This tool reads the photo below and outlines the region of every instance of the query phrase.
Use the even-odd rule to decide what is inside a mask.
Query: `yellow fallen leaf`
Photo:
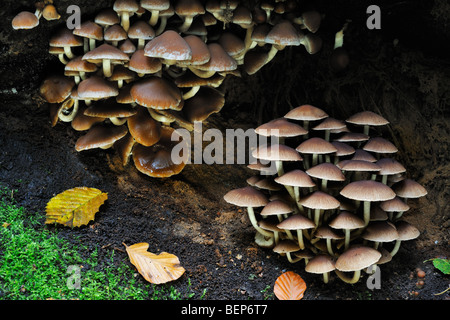
[[[131,263],[135,266],[140,274],[149,282],[155,284],[160,284],[175,280],[182,276],[184,274],[185,270],[180,264],[178,257],[172,254],[165,252],[163,252],[157,255],[147,251],[149,244],[147,243],[139,243],[128,246],[124,243]]]
[[[107,198],[107,194],[98,189],[85,187],[77,187],[65,191],[55,196],[47,203],[46,210],[46,224],[58,223],[70,227],[77,227],[88,224],[99,210],[100,207]]]

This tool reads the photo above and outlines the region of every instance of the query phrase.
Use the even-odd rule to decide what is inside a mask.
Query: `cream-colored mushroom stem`
[[[127,12],[122,12],[120,13],[121,21],[121,25],[123,29],[127,32],[128,32],[130,25],[130,14]]]
[[[361,270],[354,271],[353,273],[353,277],[350,277],[341,271],[337,270],[335,270],[335,272],[341,280],[345,282],[350,284],[354,284],[358,282],[360,278],[361,274]]]
[[[105,77],[111,77],[112,73],[112,67],[111,60],[109,59],[103,59],[102,61],[102,65],[103,73]]]
[[[290,263],[295,263],[301,260],[303,258],[298,257],[294,258],[292,257],[290,252],[287,252],[286,255],[287,258]]]
[[[71,47],[67,46],[64,46],[64,52],[67,57],[67,58],[72,59],[75,57],[73,53],[72,52]]]
[[[195,16],[182,16],[183,20],[184,19],[182,24],[178,27],[179,32],[186,32],[190,27],[193,21],[194,17]]]
[[[108,119],[112,122],[110,123],[112,123],[117,126],[120,126],[126,123],[127,122],[127,118],[112,117]]]
[[[156,36],[157,36],[163,33],[164,32],[167,25],[167,17],[163,16],[164,17],[161,17],[159,26],[158,27],[156,31],[155,29],[155,32]]]
[[[368,201],[364,201],[364,208],[363,217],[365,225],[366,227],[369,224],[370,220],[370,215],[371,203]]]
[[[294,197],[297,207],[300,211],[303,215],[305,211],[303,206],[300,203],[300,187],[296,186],[293,187],[294,191]]]
[[[194,74],[201,78],[208,78],[212,77],[215,73],[217,71],[211,70],[207,71],[196,69],[198,68],[192,67],[188,67]]]
[[[327,273],[323,273],[323,281],[324,283],[328,283],[329,281],[329,272],[325,272]]]
[[[395,244],[393,248],[390,253],[390,254],[392,257],[397,253],[400,248],[401,244],[402,241],[400,240],[396,240]]]
[[[72,99],[70,98],[65,101],[62,104],[61,108],[59,109],[58,116],[59,119],[64,122],[71,122],[75,117],[78,111],[79,107],[79,103],[77,99]],[[67,112],[69,113],[64,113]]]
[[[59,52],[58,57],[61,63],[63,63],[65,66],[68,62],[65,58],[64,53],[60,53]]]
[[[268,53],[266,60],[264,64],[266,65],[267,64],[275,57],[278,52],[279,51],[283,50],[285,47],[284,45],[280,45],[272,44],[272,45]]]
[[[147,108],[150,114],[153,119],[162,123],[167,126],[171,126],[169,125],[176,120],[173,119],[160,114],[152,109],[151,108]]]
[[[249,218],[254,228],[260,233],[264,236],[269,237],[273,237],[273,233],[271,232],[269,232],[259,227],[259,226],[254,213],[253,207],[247,207],[247,210]]]
[[[199,91],[200,87],[201,86],[194,86],[192,87],[191,88],[191,89],[183,94],[183,99],[186,100],[195,96],[195,94]]]
[[[150,10],[150,14],[151,14],[149,21],[149,23],[152,27],[156,25],[158,23],[159,17],[159,10]]]

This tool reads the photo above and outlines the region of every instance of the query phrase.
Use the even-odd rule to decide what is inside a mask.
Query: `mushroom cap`
[[[309,54],[314,54],[320,51],[321,47],[322,49],[323,42],[322,38],[317,35],[318,34],[309,33],[307,34],[306,34],[302,40],[302,43]]]
[[[369,152],[362,149],[356,149],[354,155],[351,159],[352,160],[361,160],[371,162],[377,162],[377,159],[370,153]]]
[[[326,210],[335,209],[339,207],[340,203],[337,199],[330,195],[324,192],[320,191],[314,191],[313,193],[309,194],[301,199],[299,202],[302,206],[313,209],[317,209]]]
[[[187,42],[183,39],[179,33],[173,30],[167,30],[163,32],[163,33],[149,41],[144,47],[145,55],[152,57],[160,58],[168,60],[188,60],[192,58],[192,51],[190,47]]]
[[[361,228],[365,226],[364,221],[356,215],[347,211],[341,211],[339,214],[330,221],[329,226],[335,229],[354,229]]]
[[[240,55],[245,49],[245,44],[243,40],[233,33],[229,32],[223,32],[218,40],[219,43],[223,48],[227,54],[233,57]]]
[[[388,212],[403,212],[407,211],[411,208],[397,196],[396,197],[390,200],[385,201],[381,202],[379,206],[383,211]]]
[[[340,255],[336,262],[336,269],[344,272],[348,272],[361,270],[370,266],[377,262],[381,258],[382,254],[378,251],[372,248],[367,247],[363,246],[356,246],[350,248],[346,251]]]
[[[314,222],[306,217],[300,214],[294,214],[285,219],[281,222],[277,224],[277,227],[281,229],[293,230],[302,229],[308,229],[315,228],[316,226]]]
[[[174,129],[170,127],[161,127],[161,138],[157,143],[148,147],[137,143],[133,149],[133,161],[138,171],[151,177],[163,178],[178,174],[182,171],[185,166],[186,162],[177,163],[173,163],[171,154],[173,148],[180,143],[188,144],[184,140],[180,142],[176,139],[173,141],[171,137],[176,136],[181,137],[181,135]],[[184,153],[180,156],[184,158]],[[183,148],[182,151],[187,148]]]
[[[110,99],[103,100],[91,105],[84,111],[84,115],[92,117],[112,118],[113,117],[127,118],[135,115],[137,111],[129,105],[121,104],[117,103],[114,98],[108,98]]]
[[[265,230],[276,232],[283,232],[283,230],[278,228],[276,224],[277,223],[275,223],[271,221],[265,220],[260,220],[262,221],[258,221],[258,226]]]
[[[83,55],[82,59],[87,61],[96,63],[105,59],[116,61],[123,62],[129,61],[129,56],[116,47],[106,43],[103,44],[88,52]]]
[[[366,240],[378,242],[388,242],[395,241],[398,237],[398,233],[395,226],[391,223],[387,221],[376,221],[370,223],[367,227],[361,237]]]
[[[129,69],[139,74],[152,74],[156,73],[162,69],[162,63],[160,59],[152,57],[146,56],[143,49],[139,49],[134,52],[131,57],[128,66]]]
[[[415,227],[409,223],[401,220],[395,223],[396,228],[398,233],[398,238],[397,240],[405,241],[414,239],[420,236],[420,231]]]
[[[374,172],[379,172],[381,169],[379,165],[375,163],[367,161],[361,160],[346,160],[344,161],[346,162],[342,161],[340,168],[343,171],[355,171]]]
[[[345,122],[342,121],[331,117],[327,117],[320,123],[311,129],[314,130],[335,130],[345,128],[346,126]]]
[[[74,58],[68,62],[65,66],[64,70],[66,71],[87,72],[93,72],[97,71],[98,67],[94,64],[84,60],[83,61],[81,56]]]
[[[400,173],[406,172],[406,168],[399,162],[392,158],[381,158],[383,159],[379,159],[376,163],[381,169],[378,173],[382,175],[392,175]]]
[[[307,174],[313,177],[320,179],[328,180],[333,181],[345,181],[345,177],[341,170],[335,165],[331,163],[328,163],[324,162],[326,163],[321,163],[310,168],[306,171]]]
[[[275,119],[268,122],[259,126],[255,130],[255,132],[260,135],[267,136],[289,137],[293,137],[307,134],[309,132],[301,126],[297,124],[290,122],[284,118],[278,118],[280,119]]]
[[[421,185],[417,182],[411,179],[405,179],[401,181],[396,183],[392,186],[392,187],[397,196],[404,198],[418,198],[427,195],[427,190]]]
[[[355,153],[355,149],[351,146],[345,143],[336,141],[334,141],[330,143],[337,149],[336,154],[336,156],[345,156],[350,155]]]
[[[80,28],[76,28],[73,30],[73,34],[82,37],[98,40],[103,40],[103,28],[99,25],[92,21],[88,20],[80,24]]]
[[[132,152],[133,147],[135,143],[135,141],[133,137],[132,137],[130,133],[126,133],[128,134],[124,137],[118,140],[114,143],[113,147],[117,152],[122,160],[123,167],[124,166],[128,164],[130,156]]]
[[[308,174],[303,171],[299,169],[294,169],[294,170],[287,172],[280,176],[275,178],[274,181],[283,185],[293,186],[300,187],[314,187],[315,183],[311,180],[311,178]]]
[[[50,46],[59,47],[74,47],[81,46],[84,44],[83,43],[82,39],[78,36],[74,35],[72,31],[66,28],[62,28],[54,35],[50,38],[49,43]]]
[[[35,14],[31,12],[26,11],[22,11],[15,16],[12,21],[12,25],[13,29],[17,30],[22,29],[31,29],[39,25],[39,20]]]
[[[208,47],[210,54],[210,60],[206,63],[200,65],[196,65],[195,68],[204,71],[214,71],[218,72],[225,71],[232,71],[237,69],[237,63],[224,49],[219,43],[208,43]]]
[[[129,118],[127,121],[129,131],[137,143],[146,146],[152,146],[160,140],[161,136],[161,124],[152,118],[146,107],[136,106],[136,114]]]
[[[170,0],[141,0],[140,3],[141,7],[142,7],[145,9],[150,11],[155,10],[160,11],[167,10],[170,6]]]
[[[76,151],[81,151],[96,148],[100,148],[107,147],[111,145],[116,141],[120,139],[125,136],[128,132],[127,127],[123,125],[121,126],[107,126],[99,124],[90,128],[88,132],[77,140],[75,147]]]
[[[136,79],[136,73],[131,70],[123,65],[119,65],[114,68],[112,75],[108,78],[108,80],[113,81],[125,80],[126,81],[131,81]]]
[[[71,122],[71,125],[74,130],[80,131],[84,131],[88,130],[95,124],[101,122],[105,120],[105,118],[99,117],[93,117],[84,115],[84,111],[88,108],[85,106],[80,106],[79,110],[76,114],[74,118]]]
[[[336,152],[337,150],[331,143],[321,138],[317,137],[312,137],[302,142],[296,149],[298,152],[306,154],[327,154]]]
[[[379,153],[396,153],[398,150],[396,146],[389,141],[381,137],[373,137],[375,138],[370,138],[363,147],[363,150]]]
[[[345,186],[340,192],[340,194],[347,198],[354,200],[363,201],[384,201],[392,199],[395,197],[394,191],[389,187],[380,182],[375,181],[371,180],[361,180],[352,182]]]
[[[163,78],[152,76],[135,83],[131,88],[130,92],[136,103],[142,106],[155,109],[169,109],[178,110],[182,100],[182,96],[180,90],[176,87],[174,83]]]
[[[336,265],[334,261],[331,256],[324,254],[321,254],[317,255],[311,259],[309,261],[305,268],[305,271],[309,273],[320,274],[330,272],[336,269]]]
[[[287,20],[283,20],[275,25],[268,33],[265,38],[265,42],[271,44],[285,46],[296,46],[300,45],[301,40],[302,36],[294,27],[291,22]]]
[[[254,74],[258,71],[264,66],[268,56],[268,52],[263,52],[252,50],[246,53],[244,57],[244,61],[243,68],[246,73],[250,75]]]
[[[285,145],[279,144],[275,144],[268,146],[261,146],[256,149],[252,151],[252,156],[258,159],[272,161],[301,161],[302,157],[292,148]]]
[[[286,214],[293,212],[294,210],[292,206],[285,202],[280,200],[273,200],[266,204],[263,209],[262,209],[260,214],[263,216]]]
[[[287,253],[294,252],[300,250],[300,249],[299,245],[295,242],[291,240],[281,240],[273,249],[274,252],[279,253]]]
[[[131,25],[128,31],[128,37],[131,39],[137,39],[150,40],[154,38],[156,34],[155,33],[154,29],[146,22],[142,20],[138,20]]]
[[[301,17],[303,25],[311,32],[313,33],[317,32],[320,26],[322,18],[322,16],[318,11],[314,10],[309,10],[302,13]]]
[[[179,61],[178,60],[177,65],[182,66],[188,66],[193,65],[191,66],[201,65],[206,63],[210,60],[211,56],[208,45],[199,37],[195,35],[188,35],[183,38],[189,46],[191,50],[191,57],[189,60]]]
[[[363,111],[350,116],[346,121],[346,122],[358,125],[383,126],[382,125],[390,124],[389,123],[386,119],[379,115],[371,111]]]
[[[225,99],[222,93],[216,89],[206,86],[201,86],[199,90],[195,95],[195,96],[185,101],[183,112],[189,122],[202,121],[206,120],[211,114],[220,112],[225,103]]]
[[[127,39],[121,43],[119,47],[120,50],[129,55],[135,52],[136,51],[136,47],[133,42],[129,39]]]
[[[49,77],[44,80],[40,87],[40,95],[49,103],[58,103],[62,102],[72,94],[72,88],[76,85],[73,79],[69,78],[59,75],[54,75]]]
[[[318,238],[325,239],[330,239],[335,240],[344,239],[344,237],[342,234],[338,233],[328,226],[324,225],[319,227],[314,231],[314,236]]]
[[[217,73],[212,76],[208,78],[203,78],[199,77],[190,71],[187,71],[182,75],[174,79],[175,84],[180,88],[185,88],[199,86],[203,86],[218,87],[223,81],[225,77]]]
[[[245,187],[236,189],[230,191],[224,195],[224,200],[229,203],[233,204],[237,206],[246,207],[259,207],[264,206],[268,204],[268,200],[264,194],[260,191],[248,186]]]
[[[362,133],[354,132],[343,132],[345,133],[334,141],[343,142],[360,142],[369,140],[369,136]]]
[[[95,16],[94,22],[102,26],[111,26],[120,23],[120,19],[115,11],[111,8],[106,8],[102,10]]]
[[[246,28],[250,26],[252,23],[252,13],[247,7],[240,4],[238,4],[238,6],[233,10],[232,23],[240,25],[242,28]]]
[[[117,13],[126,12],[133,13],[139,10],[139,4],[134,0],[115,0],[114,4],[113,5],[113,10],[117,12]]]
[[[119,41],[126,40],[128,37],[127,33],[123,28],[123,27],[118,24],[116,24],[107,28],[104,33],[104,40],[109,41]]]
[[[302,105],[295,108],[289,111],[284,117],[289,119],[296,120],[311,121],[320,120],[325,118],[329,115],[323,111],[323,110],[314,106],[306,104],[307,105]]]
[[[101,77],[97,76],[92,76],[80,82],[77,89],[79,98],[83,100],[96,100],[103,99],[115,96],[117,96],[119,92],[115,84],[107,81]]]
[[[180,16],[194,16],[205,13],[205,9],[200,1],[196,0],[180,0],[175,4],[174,9],[176,14]]]
[[[370,221],[384,221],[388,219],[388,215],[385,211],[381,209],[379,205],[376,205],[375,207],[371,209],[370,216]]]

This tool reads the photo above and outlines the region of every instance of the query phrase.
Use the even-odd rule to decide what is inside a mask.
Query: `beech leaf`
[[[185,270],[180,264],[178,257],[172,254],[165,252],[163,252],[157,255],[147,251],[149,244],[147,243],[139,243],[128,246],[123,242],[131,262],[137,269],[140,274],[149,282],[155,284],[160,284],[175,280],[182,276],[184,274]]]
[[[107,198],[107,194],[98,189],[85,187],[77,187],[65,191],[55,196],[47,203],[46,210],[46,224],[58,223],[70,227],[78,227],[83,225],[87,225],[90,221],[94,219],[95,214],[98,212],[100,207]]]
[[[292,271],[288,271],[279,276],[276,281],[274,287],[274,293],[279,300],[301,300],[306,289],[306,285],[305,281],[301,277],[301,276]]]

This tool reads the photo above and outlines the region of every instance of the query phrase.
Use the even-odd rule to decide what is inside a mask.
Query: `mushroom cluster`
[[[311,105],[305,104],[291,110],[284,117],[270,121],[255,129],[257,134],[278,136],[280,143],[267,146],[260,146],[252,152],[258,162],[248,167],[260,172],[247,180],[248,185],[228,192],[224,197],[227,202],[247,209],[249,218],[256,231],[255,241],[259,246],[271,248],[294,264],[304,259],[306,272],[322,274],[324,282],[328,283],[330,272],[334,271],[340,279],[348,283],[355,283],[361,278],[361,271],[372,272],[368,267],[389,262],[399,249],[401,242],[417,238],[419,234],[418,229],[401,218],[408,209],[407,199],[423,197],[428,193],[423,186],[406,176],[406,168],[394,158],[398,149],[389,141],[381,136],[381,131],[376,127],[387,125],[388,121],[381,116],[370,111],[362,111],[343,121],[331,117],[321,109]]]
[[[32,29],[38,26],[40,21],[41,17],[48,21],[57,20],[61,17],[53,3],[53,0],[43,0],[35,3],[35,9],[34,13],[29,11],[21,11],[13,18],[11,23],[14,30],[19,30],[26,29],[24,30]]]
[[[178,126],[193,131],[195,122],[206,120],[211,114],[219,112],[225,103],[224,94],[219,88],[227,75],[240,76],[244,73],[250,75],[255,73],[272,60],[275,55],[286,47],[303,45],[308,53],[313,54],[320,49],[322,41],[316,34],[323,16],[313,9],[302,13],[296,1],[261,1],[253,8],[246,7],[240,1],[226,0],[189,1],[185,0],[116,0],[112,8],[107,8],[98,13],[92,21],[84,21],[79,28],[72,30],[63,28],[50,39],[50,53],[56,55],[64,66],[64,75],[54,75],[46,79],[40,87],[41,96],[51,105],[52,126],[59,122],[70,122],[75,130],[87,132],[76,141],[76,150],[80,151],[95,148],[116,148],[122,158],[124,166],[132,158],[139,171],[153,177],[167,177],[180,172],[185,164],[174,164],[170,157],[174,145],[170,138]]]

